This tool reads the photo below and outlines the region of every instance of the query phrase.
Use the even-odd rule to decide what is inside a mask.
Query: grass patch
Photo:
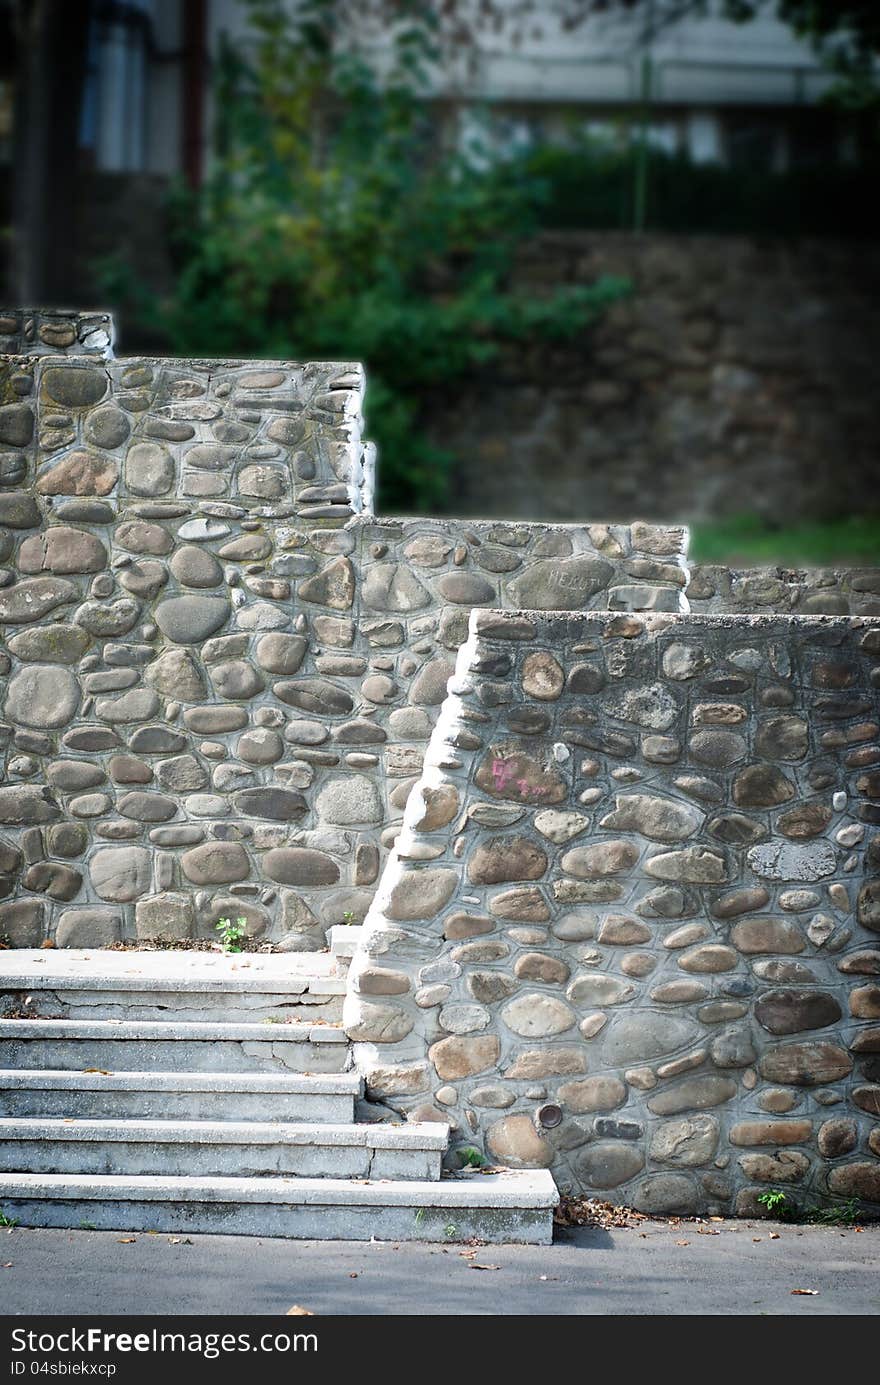
[[[694,562],[727,564],[733,566],[778,565],[785,566],[880,565],[880,515],[855,515],[826,521],[788,525],[774,524],[755,515],[744,515],[721,521],[694,522],[691,526],[690,557]]]

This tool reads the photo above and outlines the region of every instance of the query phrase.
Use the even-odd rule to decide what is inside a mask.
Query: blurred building
[[[87,290],[74,270],[105,254],[125,226],[132,241],[132,256],[149,279],[163,276],[155,223],[167,180],[178,174],[197,184],[206,169],[211,133],[211,73],[225,36],[237,48],[248,42],[248,11],[244,0],[0,0],[0,163],[5,164],[6,207],[0,204],[6,246],[14,250],[6,282],[17,297]],[[668,23],[669,0],[646,0],[629,11],[613,7],[566,31],[553,4],[536,1],[526,23],[513,16],[519,0],[506,0],[512,6],[510,26],[478,33],[464,60],[453,59],[436,74],[435,97],[462,112],[475,103],[493,110],[499,138],[507,148],[567,135],[574,129],[627,138],[647,93],[650,99],[649,138],[656,147],[689,155],[693,161],[783,170],[811,160],[846,161],[853,151],[846,121],[817,103],[830,81],[814,50],[768,13],[742,26],[689,12]],[[360,38],[383,64],[383,36],[366,21]]]

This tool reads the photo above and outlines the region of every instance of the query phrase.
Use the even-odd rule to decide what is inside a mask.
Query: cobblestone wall
[[[373,1096],[418,1119],[450,1121],[459,1144],[482,1146],[492,1161],[517,1167],[551,1167],[561,1186],[613,1195],[648,1212],[759,1212],[756,1198],[770,1185],[880,1203],[880,863],[877,689],[880,684],[880,625],[863,618],[509,613],[476,611],[394,853],[382,880],[352,972],[344,1019]]]
[[[472,605],[679,610],[686,578],[682,528],[524,525],[372,519],[372,449],[361,440],[362,369],[354,364],[113,359],[107,315],[0,312],[0,511],[0,731],[3,759],[0,805],[0,932],[15,945],[101,946],[125,938],[209,936],[219,916],[241,913],[252,930],[300,950],[323,946],[328,925],[363,916],[421,760]]]

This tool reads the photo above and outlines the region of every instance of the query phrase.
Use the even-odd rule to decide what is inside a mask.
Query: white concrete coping
[[[102,951],[74,949],[0,950],[0,989],[157,989],[173,991],[259,991],[300,993],[319,979],[336,982],[332,975],[333,959],[331,953],[235,954],[189,951]]]
[[[193,1021],[60,1020],[16,1019],[0,1021],[0,1039],[47,1039],[69,1040],[84,1039],[137,1040],[244,1041],[249,1042],[339,1044],[348,1042],[342,1027],[327,1024],[321,1025],[308,1020],[249,1023],[197,1022]]]
[[[341,958],[349,958],[353,957],[364,931],[363,926],[349,925],[335,925],[330,930],[330,949],[334,957]]]
[[[560,1199],[552,1176],[548,1170],[523,1170],[430,1180],[369,1180],[258,1177],[260,1178],[152,1176],[140,1175],[0,1174],[0,1198],[154,1202],[282,1204],[292,1205],[512,1209],[553,1209]]]
[[[143,1119],[72,1119],[64,1117],[0,1117],[0,1140],[13,1141],[236,1145],[279,1145],[337,1147],[361,1147],[389,1150],[445,1150],[448,1143],[448,1126],[435,1122],[390,1124],[382,1122],[366,1123],[279,1122]]]
[[[0,1070],[0,1090],[57,1090],[86,1091],[189,1092],[294,1094],[361,1096],[364,1080],[357,1074],[240,1073],[162,1072],[81,1072],[70,1070],[35,1069]]]

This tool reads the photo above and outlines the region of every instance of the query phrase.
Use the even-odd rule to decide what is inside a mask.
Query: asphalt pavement
[[[819,1316],[876,1315],[880,1309],[880,1224],[852,1227],[788,1226],[761,1221],[681,1221],[610,1230],[578,1228],[558,1231],[553,1247],[433,1245],[406,1243],[307,1242],[244,1237],[0,1228],[0,1313],[8,1316],[49,1315],[285,1315],[295,1304],[318,1315],[752,1315]]]

